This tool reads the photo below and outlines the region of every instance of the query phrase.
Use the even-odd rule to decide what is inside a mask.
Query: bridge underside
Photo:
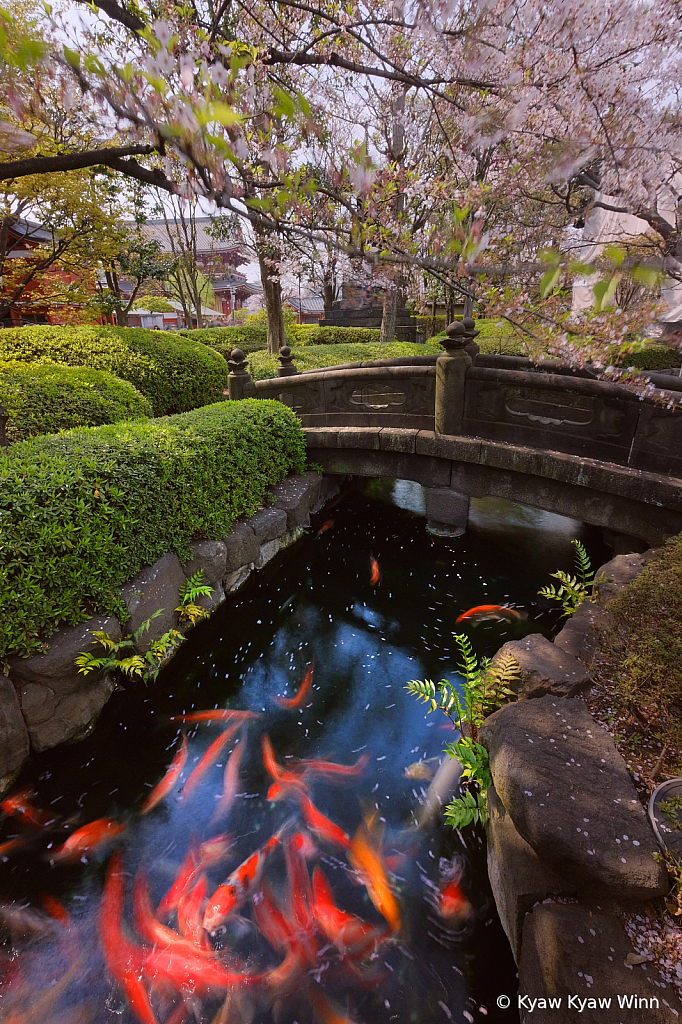
[[[447,487],[473,497],[498,496],[642,539],[651,545],[661,544],[666,538],[682,531],[682,479],[576,456],[469,437],[450,437],[425,430],[372,427],[304,427],[309,459],[331,474],[409,479],[428,487]]]

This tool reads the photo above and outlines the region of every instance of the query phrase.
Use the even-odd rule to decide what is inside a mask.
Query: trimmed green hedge
[[[682,366],[682,353],[679,348],[657,344],[652,344],[644,346],[639,352],[620,354],[614,360],[615,365],[628,367],[633,366],[639,370],[662,370]]]
[[[155,415],[159,416],[183,412],[218,401],[226,388],[228,369],[223,359],[204,345],[177,333],[141,329],[94,326],[33,326],[0,330],[0,360],[19,360],[23,362],[48,362],[106,370],[131,383],[150,401]]]
[[[380,341],[380,328],[367,328],[308,325],[296,325],[289,329],[297,347],[317,345],[371,343]]]
[[[7,429],[8,440],[13,443],[36,435],[52,433],[81,426],[94,426],[153,415],[151,404],[134,386],[105,371],[47,363],[30,364],[14,361],[0,364],[0,403],[9,414]]]
[[[180,332],[185,336],[191,339],[196,340],[228,356],[234,348],[239,348],[247,354],[262,349],[267,349],[267,326],[260,324],[248,324],[242,325],[201,329]],[[286,328],[285,337],[290,346],[294,344],[291,328]]]
[[[293,471],[302,472],[305,466],[305,440],[297,417],[278,401],[248,400],[237,403],[225,402],[177,416],[76,430],[21,442],[0,454],[0,603],[0,659],[11,653],[26,655],[41,648],[40,638],[51,634],[61,623],[75,624],[97,613],[118,610],[118,588],[141,568],[170,550],[187,559],[193,537],[221,538],[238,516],[251,514],[261,505],[267,487]]]
[[[412,356],[420,356],[442,353],[443,349],[438,343],[415,344],[406,342],[383,343],[374,342],[354,344],[319,346],[308,346],[291,350],[296,368],[301,371],[346,363]],[[261,351],[252,354],[249,358],[248,371],[254,380],[275,378],[278,364],[277,358]]]

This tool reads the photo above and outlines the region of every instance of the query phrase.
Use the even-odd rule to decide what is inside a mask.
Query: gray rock
[[[314,513],[318,512],[326,503],[338,495],[340,491],[339,482],[342,478],[331,476],[326,474],[321,478],[320,493],[318,498],[312,505],[310,511]]]
[[[255,569],[261,569],[279,553],[281,545],[279,537],[262,545],[257,558],[254,563]]]
[[[682,1007],[671,986],[663,981],[655,967],[648,963],[626,966],[625,961],[633,948],[621,923],[614,915],[577,905],[548,904],[537,906],[525,919],[519,970],[519,993],[527,997],[520,1008],[522,1024],[575,1024],[576,1019],[585,1024],[633,1024],[644,1021],[662,1024],[678,1020]],[[539,1004],[531,1012],[528,1007],[529,999],[562,999],[559,1008],[543,1008]],[[636,1002],[628,1008],[628,1001],[631,996],[647,999],[646,1003]],[[577,997],[581,1003],[569,1005],[569,996]],[[599,999],[610,1000],[610,1006],[599,1005]],[[619,1007],[618,995],[625,998],[624,1007]]]
[[[127,632],[133,633],[157,611],[162,612],[150,623],[150,628],[141,635],[136,643],[136,649],[140,652],[145,652],[152,642],[177,625],[179,616],[175,610],[179,604],[179,591],[185,577],[176,554],[166,553],[151,566],[142,568],[120,591],[122,600],[128,609],[130,616],[125,625]]]
[[[642,553],[622,554],[617,556],[599,568],[595,574],[595,582],[593,588],[593,600],[604,608],[613,599],[639,574],[649,561],[658,555],[658,549],[652,548]]]
[[[204,582],[211,584],[225,576],[227,552],[225,545],[222,541],[215,541],[203,540],[192,543],[192,558],[183,567],[183,571],[188,578],[199,571],[203,571]]]
[[[250,575],[253,568],[253,562],[250,565],[244,566],[227,574],[222,583],[225,593],[233,592],[240,588]]]
[[[582,700],[546,697],[509,704],[490,716],[481,728],[480,741],[489,750],[491,770],[496,791],[519,834],[548,866],[585,891],[608,892],[613,898],[623,900],[649,900],[668,891],[667,872],[653,859],[659,848],[624,762],[616,750],[611,736],[595,722]]]
[[[284,509],[272,507],[257,512],[249,518],[248,524],[254,532],[260,545],[276,539],[287,531],[287,514]]]
[[[307,473],[288,477],[273,487],[272,492],[275,499],[275,507],[285,510],[287,517],[287,529],[290,530],[302,524],[311,507],[315,504],[319,496],[321,479],[319,474],[309,470]]]
[[[93,633],[97,631],[107,632],[115,641],[121,638],[121,627],[115,616],[96,616],[79,625],[62,628],[50,639],[49,647],[44,653],[25,658],[11,658],[9,664],[11,677],[16,681],[39,683],[50,688],[58,698],[81,689],[85,677],[77,671],[75,664],[75,657],[84,652],[92,653],[98,656],[103,653],[100,645],[94,641]]]
[[[14,775],[21,767],[29,754],[29,736],[15,688],[6,676],[0,674],[0,778]]]
[[[114,688],[113,676],[106,676],[93,680],[90,676],[83,680],[80,692],[71,693],[56,701],[50,717],[41,721],[32,721],[28,729],[32,747],[38,752],[48,750],[64,742],[72,742],[85,738],[93,728],[96,719],[113,692]]]
[[[200,596],[197,600],[197,605],[202,608],[211,613],[225,601],[225,592],[221,581],[213,583],[212,593],[207,596]]]
[[[461,494],[447,487],[429,488],[426,493],[427,531],[439,536],[460,536],[465,533],[468,519],[470,500],[468,495]]]
[[[590,675],[583,664],[539,633],[527,635],[523,640],[506,642],[495,656],[494,661],[504,654],[511,654],[520,666],[521,672],[521,682],[518,688],[519,697],[538,698],[548,694],[565,697],[574,695],[589,683]]]
[[[280,550],[284,549],[294,544],[300,537],[304,535],[306,526],[310,524],[308,523],[297,527],[290,531],[287,531],[280,539]]]
[[[611,627],[611,616],[602,608],[590,601],[585,601],[578,608],[574,615],[568,618],[563,628],[554,640],[554,644],[568,654],[582,662],[589,668],[593,660],[599,642],[599,633],[608,631]]]
[[[488,873],[499,916],[517,962],[519,958],[524,917],[535,903],[554,895],[573,896],[576,892],[575,887],[544,864],[516,830],[495,790],[492,786],[487,792],[487,857]]]
[[[26,683],[21,687],[20,694],[21,709],[29,731],[36,726],[50,719],[53,714],[59,699],[50,687],[41,683]]]
[[[259,555],[260,545],[253,531],[247,523],[235,523],[223,539],[226,549],[226,572],[228,573],[239,569],[254,562]]]

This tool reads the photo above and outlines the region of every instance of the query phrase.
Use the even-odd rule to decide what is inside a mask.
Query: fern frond
[[[591,562],[583,545],[576,538],[571,541],[575,551],[574,557],[575,561],[576,571],[580,579],[582,586],[586,588],[594,582],[594,574],[591,566]]]
[[[466,790],[461,797],[455,798],[445,809],[445,816],[446,820],[454,830],[460,829],[471,823],[478,823],[485,824],[487,816],[487,806],[485,794],[479,793],[473,794],[470,790]]]
[[[431,704],[430,711],[435,711],[439,705],[436,699],[436,689],[435,684],[429,679],[423,681],[417,680],[408,681],[404,688],[421,702],[425,704]]]

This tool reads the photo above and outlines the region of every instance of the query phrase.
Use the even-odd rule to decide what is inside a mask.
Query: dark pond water
[[[580,537],[596,565],[610,557],[597,531],[563,518],[494,499],[472,502],[471,528],[463,539],[443,540],[426,534],[422,488],[403,481],[374,481],[316,517],[311,532],[255,576],[209,620],[196,628],[171,664],[149,688],[130,686],[113,696],[90,740],[36,757],[16,785],[33,790],[33,803],[50,814],[52,823],[32,830],[10,817],[0,823],[0,845],[20,835],[26,845],[0,862],[0,900],[33,915],[18,928],[38,934],[5,940],[0,957],[0,1020],[17,1024],[136,1021],[119,986],[108,975],[101,952],[98,913],[108,858],[105,848],[72,863],[50,862],[51,855],[74,829],[103,816],[126,825],[119,837],[127,880],[123,933],[141,947],[133,922],[132,879],[144,867],[154,908],[167,892],[191,846],[226,832],[232,844],[223,859],[204,867],[209,896],[233,870],[285,825],[283,836],[266,861],[262,879],[300,932],[303,910],[290,896],[282,847],[298,832],[309,834],[298,799],[267,800],[271,779],[264,767],[260,738],[267,733],[283,770],[295,768],[297,758],[320,758],[348,765],[365,756],[368,767],[356,778],[313,776],[307,779],[312,804],[350,836],[367,820],[373,844],[381,850],[398,903],[401,927],[354,960],[318,934],[309,961],[280,984],[273,975],[267,984],[225,994],[183,992],[188,1022],[310,1024],[314,1020],[374,1024],[512,1020],[495,1006],[498,994],[516,992],[516,970],[488,888],[481,834],[468,828],[461,837],[437,820],[423,822],[422,800],[451,731],[407,694],[403,685],[412,678],[459,679],[453,631],[467,631],[479,655],[492,655],[502,642],[538,631],[552,637],[560,626],[557,612],[535,597],[553,569],[572,567],[571,537]],[[259,712],[228,743],[187,800],[179,800],[183,782],[226,723],[186,725],[190,754],[181,780],[165,800],[143,818],[138,810],[178,750],[182,726],[168,721],[171,715],[225,707]],[[286,956],[264,940],[247,900],[211,940],[232,971],[263,972],[277,968]],[[337,906],[384,931],[385,923],[351,869],[344,849],[312,833],[307,870],[323,869]],[[528,618],[455,625],[457,616],[474,605],[511,603]],[[157,1021],[179,1023],[181,985],[155,984],[151,999]],[[242,747],[237,794],[227,815],[218,813],[226,761],[238,738]],[[443,917],[438,893],[454,876],[465,900],[454,917]],[[314,662],[313,685],[301,709],[281,707],[274,697],[295,695],[310,663]],[[51,921],[41,908],[57,898],[70,917],[65,923]],[[381,582],[370,585],[370,558],[378,560]],[[334,525],[315,536],[329,518]]]

